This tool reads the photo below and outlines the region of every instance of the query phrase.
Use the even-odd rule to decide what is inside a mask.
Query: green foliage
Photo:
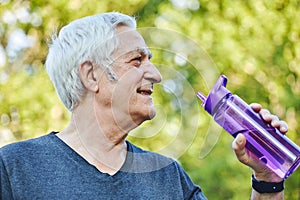
[[[154,100],[157,108],[157,117],[131,133],[128,139],[140,146],[178,159],[195,182],[200,185],[209,199],[248,199],[250,192],[250,170],[237,161],[230,147],[232,137],[225,132],[220,130],[200,105],[194,94],[199,90],[207,94],[219,75],[223,72],[228,78],[228,88],[248,102],[258,102],[289,123],[289,137],[300,146],[300,103],[300,23],[299,1],[294,0],[258,1],[200,0],[169,0],[154,1],[138,0],[116,1],[117,0],[101,1],[92,0],[88,1],[73,0],[47,1],[36,0],[20,1],[0,1],[9,2],[0,6],[0,115],[1,119],[0,132],[0,144],[3,145],[13,141],[26,139],[44,134],[52,130],[61,130],[67,125],[70,113],[64,109],[43,69],[47,51],[46,41],[54,31],[74,19],[88,15],[109,11],[120,11],[137,17],[139,30],[147,42],[154,56],[153,60],[163,75],[164,81],[155,88]],[[18,29],[23,30],[25,35],[34,39],[34,44],[17,50],[14,54],[9,54],[7,46],[10,36]],[[300,199],[300,169],[286,180],[285,199]],[[26,9],[27,17],[18,17]],[[5,51],[5,61],[1,57]]]
[[[22,140],[42,135],[53,130],[60,130],[67,124],[69,117],[69,113],[66,113],[62,103],[58,99],[53,87],[44,71],[39,71],[29,76],[28,71],[21,70],[9,77],[7,83],[0,85],[0,89],[2,97],[1,100],[1,105],[6,105],[0,107],[2,125],[0,128],[1,133],[10,131],[13,135],[7,137],[8,141],[2,140],[3,143],[12,142],[8,140],[13,139]]]

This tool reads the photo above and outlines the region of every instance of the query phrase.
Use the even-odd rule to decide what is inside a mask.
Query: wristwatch
[[[284,188],[284,180],[283,180],[280,182],[271,182],[259,181],[256,179],[255,178],[253,174],[252,177],[252,188],[258,192],[259,193],[274,193],[281,192]]]

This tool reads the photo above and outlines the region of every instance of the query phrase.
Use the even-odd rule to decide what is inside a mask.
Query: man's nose
[[[159,71],[155,66],[156,65],[152,64],[149,60],[148,63],[143,66],[145,71],[144,78],[151,81],[153,83],[157,83],[161,82],[162,78],[162,77]]]

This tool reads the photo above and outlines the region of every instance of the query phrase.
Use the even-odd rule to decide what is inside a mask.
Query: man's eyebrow
[[[152,57],[152,54],[148,48],[137,48],[134,50],[130,51],[126,53],[126,55],[130,55],[135,53],[139,53],[143,55],[148,55],[149,59]]]
[[[152,57],[152,54],[150,50],[147,48],[138,48],[135,50],[143,55],[148,55],[149,59],[153,58]]]

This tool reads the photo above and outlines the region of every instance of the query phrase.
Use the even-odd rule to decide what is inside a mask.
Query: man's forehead
[[[146,44],[142,36],[134,29],[130,27],[124,26],[119,26],[121,27],[117,27],[117,36],[119,41],[119,45],[115,52],[117,54],[119,54],[119,56],[136,53],[144,54],[148,55],[149,54],[150,55],[151,53]]]

